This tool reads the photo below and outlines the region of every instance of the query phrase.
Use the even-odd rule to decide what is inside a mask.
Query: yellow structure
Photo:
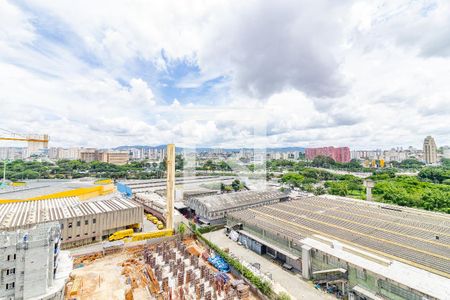
[[[70,287],[70,292],[69,294],[71,299],[75,298],[76,299],[79,295],[80,291],[81,291],[83,286],[83,282],[81,278],[77,277],[76,277],[71,288]]]
[[[376,161],[374,160],[371,161],[371,166],[372,168],[376,168],[377,164],[376,166]]]
[[[149,232],[136,233],[132,235],[130,241],[138,241],[150,239],[155,238],[165,237],[172,236],[173,234],[173,230],[171,229],[164,229],[166,230],[161,230],[157,231]]]
[[[11,182],[10,185],[11,186],[17,187],[22,186],[26,186],[26,182]]]
[[[128,229],[124,230],[118,231],[114,233],[109,236],[109,241],[114,241],[123,239],[123,238],[132,236],[134,234],[134,230],[132,229]]]
[[[31,135],[23,136],[19,134],[15,133],[11,133],[10,136],[0,136],[0,140],[19,141],[23,141],[35,143],[43,143],[48,148],[49,136],[45,134],[43,135]]]
[[[113,183],[111,179],[98,179],[100,180],[96,180],[94,183],[94,184],[99,185],[104,185],[111,184]]]
[[[46,134],[41,135],[35,134],[22,134],[14,133],[4,129],[0,129],[0,131],[5,132],[2,134],[0,134],[0,140],[15,141],[23,141],[28,142],[28,155],[35,153],[41,149],[48,149],[49,136]]]
[[[113,184],[108,184],[104,185],[100,185],[96,186],[79,188],[45,195],[24,199],[0,199],[0,204],[33,201],[44,200],[60,198],[71,197],[77,197],[81,200],[86,200],[91,198],[108,194],[114,192],[115,188]]]
[[[26,201],[35,200],[41,200],[57,198],[72,197],[77,197],[81,200],[84,200],[103,195],[109,194],[113,192],[115,188],[113,184],[107,184],[109,185],[104,185],[88,187],[74,189],[40,196],[27,199]]]

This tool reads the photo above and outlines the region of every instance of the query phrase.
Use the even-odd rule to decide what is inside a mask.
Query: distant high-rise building
[[[350,151],[349,147],[340,147],[336,148],[332,146],[331,147],[313,148],[306,148],[305,151],[305,155],[308,160],[313,160],[315,157],[320,156],[325,156],[329,157],[338,162],[348,162],[351,160],[350,155]]]
[[[70,160],[75,160],[80,158],[80,149],[78,148],[68,148],[56,147],[52,147],[48,149],[48,156],[50,159],[57,160],[63,160],[61,159]]]
[[[437,149],[436,144],[433,137],[429,136],[427,136],[424,141],[423,147],[424,155],[424,159],[427,164],[432,164],[437,162]]]
[[[99,161],[113,164],[118,165],[123,165],[129,162],[129,151],[124,151],[104,150],[100,150],[93,148],[87,148],[83,149],[79,152],[80,156],[80,159],[86,162]]]
[[[89,163],[90,162],[98,160],[97,149],[93,148],[85,148],[80,150],[80,158],[81,160]]]
[[[129,152],[127,151],[108,151],[107,154],[107,162],[112,164],[119,165],[123,165],[128,163],[129,159]]]

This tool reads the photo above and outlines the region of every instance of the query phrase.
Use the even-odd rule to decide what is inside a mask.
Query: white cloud
[[[348,145],[359,148],[419,145],[425,135],[434,135],[439,145],[450,144],[450,58],[448,32],[450,16],[450,5],[445,1],[328,1],[288,1],[281,3],[274,1],[161,1],[143,2],[99,1],[93,2],[37,1],[21,6],[0,0],[0,127],[19,132],[35,132],[50,133],[53,145],[110,147],[125,144],[157,144],[171,142],[186,145],[244,146],[248,144],[264,142],[272,146],[293,145]],[[197,88],[210,79],[220,77],[227,78],[213,87],[213,98],[200,102],[194,97],[162,100],[160,88],[168,86],[159,79],[178,61],[184,61],[198,67],[200,73],[184,75],[175,85],[179,88]],[[51,20],[51,29],[62,31],[53,38],[39,28],[41,19]],[[252,136],[256,127],[257,135],[267,132],[267,140]],[[138,72],[134,69],[137,64],[144,69]]]

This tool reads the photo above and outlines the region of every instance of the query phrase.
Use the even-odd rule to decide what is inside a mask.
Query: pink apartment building
[[[317,156],[326,156],[331,158],[337,162],[348,162],[351,160],[350,155],[350,151],[349,147],[338,147],[336,148],[332,146],[328,147],[314,148],[307,148],[305,149],[305,153],[306,159],[311,160],[312,160]]]

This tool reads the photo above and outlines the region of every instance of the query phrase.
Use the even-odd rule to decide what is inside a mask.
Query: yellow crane
[[[19,141],[23,141],[31,143],[43,143],[44,147],[42,148],[44,148],[48,147],[49,137],[47,134],[22,134],[11,132],[11,131],[0,128],[0,140]]]
[[[28,142],[28,150],[31,152],[37,149],[42,148],[48,148],[49,136],[46,134],[21,134],[15,133],[5,129],[0,128],[0,140],[13,141],[21,141]],[[6,174],[6,161],[5,159],[3,170],[3,177],[2,184],[5,184]]]

